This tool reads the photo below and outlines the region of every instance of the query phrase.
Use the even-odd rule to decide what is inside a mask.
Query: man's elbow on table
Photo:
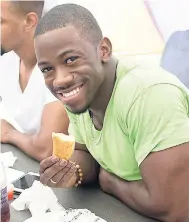
[[[184,206],[180,202],[180,207],[178,207],[178,203],[174,204],[171,205],[173,206],[167,206],[166,204],[166,200],[162,200],[164,201],[160,204],[155,203],[152,207],[151,209],[151,213],[149,212],[150,217],[154,217],[153,218],[163,222],[188,222],[189,220],[189,210],[188,205]]]

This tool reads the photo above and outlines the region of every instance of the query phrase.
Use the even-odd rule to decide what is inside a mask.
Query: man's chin
[[[76,115],[79,115],[85,113],[88,109],[90,107],[86,106],[88,107],[79,108],[71,107],[66,106],[66,107],[69,111],[70,112]]]

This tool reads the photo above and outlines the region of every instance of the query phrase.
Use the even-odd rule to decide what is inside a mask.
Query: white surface
[[[17,157],[13,155],[14,154],[10,151],[11,152],[0,153],[0,159],[4,166],[7,167],[13,167],[14,164],[17,159]]]
[[[58,5],[58,0],[45,0],[43,14],[44,14],[50,10],[52,8],[57,5]]]
[[[0,110],[0,118],[4,119],[11,123],[17,130],[25,133],[32,134],[36,133],[39,129],[41,123],[41,119],[44,106],[49,103],[57,100],[50,92],[46,87],[43,76],[41,72],[37,66],[34,68],[28,83],[23,93],[20,88],[19,79],[19,68],[20,60],[14,52],[10,52],[0,57],[0,95],[2,99]]]
[[[10,168],[6,168],[6,175],[7,185],[11,184],[12,183],[19,178],[25,174],[24,172],[20,171]]]

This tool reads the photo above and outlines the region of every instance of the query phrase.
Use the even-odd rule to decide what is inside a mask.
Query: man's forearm
[[[163,222],[189,222],[188,212],[185,216],[185,214],[180,214],[178,209],[174,209],[174,207],[170,205],[169,206],[165,204],[167,200],[160,198],[160,199],[156,196],[155,198],[153,194],[150,194],[150,193],[142,180],[140,181],[126,182],[122,180],[122,181],[118,187],[117,197],[124,202],[130,207],[145,216],[153,218]],[[125,193],[123,192],[126,191]]]
[[[154,213],[153,204],[151,200],[151,198],[148,191],[145,186],[142,180],[140,181],[138,181],[130,182],[119,179],[116,180],[118,180],[116,184],[115,185],[115,189],[112,189],[113,193],[111,193],[123,202],[128,206],[138,212],[146,216],[150,217],[154,217]]]
[[[104,177],[107,177],[103,174],[101,174],[100,179],[100,184],[103,190],[108,193],[115,196],[116,197],[123,202],[128,206],[140,213],[145,215],[148,216],[149,212],[150,202],[150,198],[146,188],[145,188],[143,183],[142,181],[130,182],[121,179],[116,176],[113,175],[113,174],[106,178]]]
[[[93,182],[97,181],[99,173],[99,166],[93,157],[88,152],[81,150],[75,150],[73,155],[72,156],[70,160],[74,162],[79,165],[83,172],[83,179],[82,184],[92,183]]]
[[[28,155],[37,160],[40,161],[51,155],[52,155],[52,143],[50,142],[45,143],[47,144],[43,144],[38,140],[37,135],[31,135],[22,133],[16,130],[13,130],[9,135],[8,139],[8,143],[9,143],[18,147],[19,148]]]
[[[121,179],[116,176],[113,175],[109,177],[108,182],[107,179],[104,185],[103,185],[101,181],[101,186],[104,191],[116,197],[132,209],[145,216],[160,220],[161,221],[169,221],[170,216],[169,214],[169,210],[165,207],[164,209],[163,203],[158,203],[158,199],[156,203],[153,196],[151,196],[142,180],[141,181],[137,181],[129,182]],[[104,180],[103,179],[102,180],[103,174],[100,181]]]

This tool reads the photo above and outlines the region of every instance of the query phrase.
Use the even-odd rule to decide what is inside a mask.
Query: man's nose
[[[70,73],[63,69],[58,69],[60,70],[57,70],[54,81],[54,87],[62,87],[66,88],[70,85],[71,85],[72,82],[74,77],[72,73]]]

